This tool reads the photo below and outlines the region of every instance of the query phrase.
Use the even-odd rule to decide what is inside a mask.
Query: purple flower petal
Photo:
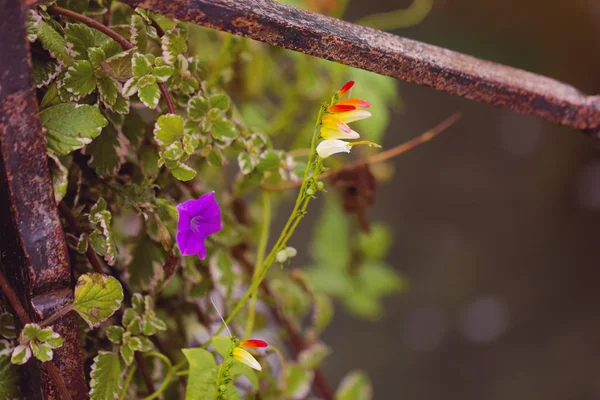
[[[179,213],[177,243],[183,255],[192,255],[196,254],[203,260],[206,256],[206,248],[203,242],[207,236],[222,230],[222,222],[220,208],[214,196],[214,191],[201,196],[198,200],[188,200],[176,206]]]
[[[191,232],[187,232],[178,232],[176,237],[177,243],[182,253],[182,255],[187,256],[194,255],[198,254],[202,260],[206,255],[206,249],[204,243],[204,238],[201,239]]]

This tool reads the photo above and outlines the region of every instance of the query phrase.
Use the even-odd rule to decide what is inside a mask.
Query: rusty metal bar
[[[569,126],[595,136],[600,136],[600,98],[585,95],[573,87],[555,80],[518,69],[482,60],[460,53],[415,41],[267,0],[121,0],[134,7],[139,7],[197,24],[247,37],[274,45],[396,78],[401,80],[426,86],[473,100],[505,108],[525,114],[535,115],[561,125]]]
[[[0,265],[32,321],[39,321],[48,317],[72,298],[71,273],[67,249],[54,198],[47,161],[44,136],[38,117],[38,109],[26,36],[26,3],[18,0],[0,0],[2,15],[0,22],[0,104]],[[64,345],[55,351],[53,360],[73,399],[87,399],[87,388],[83,370],[83,357],[76,316],[72,313],[58,320],[52,327],[66,339]],[[47,366],[31,359],[26,365],[29,393],[27,398],[58,399],[59,393]]]

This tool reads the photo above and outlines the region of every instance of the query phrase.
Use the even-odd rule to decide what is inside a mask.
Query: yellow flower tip
[[[254,357],[247,351],[237,346],[232,353],[234,359],[241,362],[246,365],[258,371],[262,371],[262,367]]]

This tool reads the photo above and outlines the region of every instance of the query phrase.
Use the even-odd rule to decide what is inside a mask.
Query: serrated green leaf
[[[113,78],[120,82],[124,82],[128,80],[133,76],[132,65],[132,59],[135,49],[131,49],[125,52],[121,52],[101,62],[101,67],[103,71]]]
[[[107,125],[107,121],[102,115],[97,107],[72,103],[62,103],[45,109],[40,112],[40,119],[43,126],[47,131],[46,135],[48,140],[47,145],[48,149],[58,155],[65,155],[74,150],[78,149],[91,142],[95,137],[99,135],[102,128]]]
[[[119,349],[119,352],[123,360],[128,367],[132,364],[134,356],[134,350],[130,347],[127,345],[121,345]]]
[[[156,38],[156,31],[153,26],[148,25],[144,19],[139,15],[135,14],[131,16],[130,31],[130,37],[131,41],[142,53],[146,52],[147,46],[149,41],[149,37],[154,36]],[[151,32],[155,33],[152,36]]]
[[[180,160],[184,153],[183,148],[182,142],[178,141],[176,141],[162,149],[162,157],[168,160]]]
[[[118,398],[123,380],[121,376],[122,370],[121,363],[117,354],[113,352],[100,351],[94,359],[91,371],[90,392],[90,400],[112,400]]]
[[[335,394],[335,400],[372,400],[372,389],[370,380],[364,372],[360,371],[351,371],[342,380]]]
[[[390,228],[383,224],[379,223],[377,224],[373,224],[369,233],[360,233],[359,238],[359,246],[364,258],[371,260],[380,260],[386,255],[392,243],[392,234]]]
[[[198,121],[204,117],[207,113],[209,109],[208,101],[205,98],[196,96],[189,100],[188,105],[188,117],[194,121]]]
[[[211,108],[216,108],[225,111],[229,108],[230,104],[230,100],[228,95],[222,94],[218,94],[216,95],[212,95],[209,102]]]
[[[173,73],[174,71],[173,67],[168,65],[164,65],[162,66],[157,66],[153,68],[152,75],[156,78],[158,82],[166,82]]]
[[[138,77],[142,77],[147,75],[152,72],[152,65],[148,58],[142,54],[138,53],[134,53],[132,57],[132,70],[133,76]]]
[[[141,343],[141,346],[139,351],[144,352],[152,351],[154,348],[154,346],[150,339],[147,338],[143,336],[139,336],[141,337],[138,337]]]
[[[107,336],[112,343],[118,344],[122,341],[125,331],[123,327],[113,325],[108,328],[107,332]]]
[[[37,332],[36,339],[42,342],[46,341],[52,337],[54,332],[53,332],[52,328],[48,327],[41,329]]]
[[[257,170],[261,172],[274,171],[278,170],[281,164],[281,160],[278,154],[272,149],[268,149],[260,155],[259,160],[256,166]]]
[[[10,361],[12,364],[21,365],[25,364],[32,356],[32,351],[29,346],[29,344],[21,344],[16,346],[12,353]]]
[[[81,254],[85,254],[88,248],[89,243],[87,234],[83,233],[84,234],[81,234],[78,240],[76,247],[77,251]]]
[[[96,46],[96,40],[91,28],[86,25],[78,23],[68,23],[65,27],[65,36],[67,48],[70,52],[72,57],[79,60],[84,60],[88,58],[88,49]]]
[[[63,165],[57,157],[50,153],[48,154],[49,158],[49,166],[55,200],[57,204],[63,199],[66,194],[68,185],[68,172],[67,168]]]
[[[38,35],[38,31],[41,20],[42,22],[42,18],[34,9],[27,9],[27,40],[31,43],[36,42]]]
[[[187,45],[186,34],[181,28],[177,27],[170,30],[165,33],[165,34],[161,39],[161,45],[163,53],[163,57],[164,61],[168,64],[173,64],[178,56],[178,55],[183,54],[187,49]]]
[[[233,139],[237,137],[237,133],[234,125],[231,121],[227,120],[217,120],[212,123],[212,134],[216,139],[223,140],[229,140]]]
[[[107,106],[109,108],[115,104],[117,100],[119,93],[119,89],[116,82],[111,78],[107,75],[97,77],[97,82],[98,90],[102,100]]]
[[[334,311],[334,307],[332,302],[329,297],[325,294],[321,293],[316,293],[313,300],[314,301],[313,305],[314,309],[312,319],[312,324],[314,332],[317,336],[321,334],[325,328],[329,325],[333,317]]]
[[[34,323],[30,323],[25,325],[19,337],[19,342],[23,342],[30,341],[36,338],[41,329],[40,326]]]
[[[33,75],[36,86],[38,88],[48,85],[58,76],[59,70],[58,66],[52,59],[44,60],[38,57],[33,56],[32,59]]]
[[[30,345],[34,357],[43,362],[51,361],[53,357],[53,352],[51,348],[48,344],[44,343],[39,343],[35,341],[31,341]]]
[[[98,175],[104,177],[115,176],[125,160],[125,155],[127,154],[129,142],[122,132],[111,123],[103,129],[101,135],[92,141],[85,149],[85,153],[91,155],[88,165],[94,169]]]
[[[156,108],[161,96],[159,88],[157,84],[151,84],[146,86],[140,87],[138,91],[138,96],[142,103],[148,107],[152,109]]]
[[[117,98],[114,105],[111,108],[112,111],[117,113],[120,114],[128,114],[130,109],[130,103],[129,99],[124,97],[121,93],[118,93]]]
[[[52,334],[46,341],[47,344],[53,349],[59,348],[63,345],[64,341],[64,337],[63,339],[58,333],[54,332],[52,332]]]
[[[190,167],[185,164],[181,163],[177,166],[177,167],[171,170],[172,175],[177,179],[181,181],[188,181],[192,179],[196,176],[196,171],[194,170]]]
[[[183,134],[183,119],[181,116],[173,114],[166,114],[160,116],[155,124],[154,135],[156,141],[162,146],[167,146],[180,139]]]
[[[205,350],[200,348],[181,349],[189,363],[189,375],[195,378],[189,380],[186,391],[186,400],[196,400],[213,399],[215,392],[215,384],[217,377],[217,368],[216,363],[212,354]]]
[[[96,229],[90,234],[90,240],[95,251],[104,256],[105,261],[110,265],[114,265],[116,258],[116,246],[111,227],[112,213],[107,209],[106,202],[103,198],[99,198],[98,202],[94,205],[90,211],[89,218],[90,222],[96,225]],[[103,240],[99,240],[99,235]]]
[[[313,371],[309,370],[298,364],[294,363],[287,364],[285,379],[286,384],[285,397],[287,399],[304,399],[310,390],[312,380],[314,375]]]
[[[79,61],[75,61],[68,69],[63,80],[63,85],[67,92],[71,93],[78,98],[90,94],[96,87],[96,79],[92,65],[88,60],[81,60]]]
[[[250,173],[254,168],[254,162],[252,158],[248,153],[244,152],[238,154],[238,163],[240,170],[243,175],[246,175]]]
[[[45,48],[50,52],[51,56],[57,59],[61,62],[68,65],[72,62],[72,59],[68,53],[65,38],[59,33],[46,21],[41,21],[38,30],[38,37],[44,48]]]
[[[73,307],[86,321],[91,326],[98,326],[115,312],[120,306],[123,299],[123,290],[118,280],[114,277],[95,273],[91,274],[85,274],[80,276],[75,288],[75,298],[73,303]]]

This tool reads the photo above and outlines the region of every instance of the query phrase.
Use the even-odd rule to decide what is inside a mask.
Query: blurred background
[[[382,143],[388,149],[423,132],[458,110],[464,118],[439,137],[393,160],[394,176],[379,186],[369,216],[372,222],[383,221],[393,227],[393,240],[386,261],[407,278],[402,292],[384,298],[380,321],[360,319],[337,306],[333,323],[325,332],[324,339],[335,351],[322,368],[334,388],[349,369],[363,368],[372,379],[375,399],[435,400],[440,399],[600,399],[600,259],[600,143],[574,130],[557,127],[543,120],[471,102],[423,87],[399,83],[401,103],[392,108],[391,123]],[[588,94],[600,93],[600,3],[596,0],[436,0],[423,21],[414,27],[390,30],[396,34],[542,74],[568,82]],[[412,0],[351,1],[342,19],[356,21],[368,14],[410,7]],[[305,223],[301,234],[309,241],[312,224]]]

